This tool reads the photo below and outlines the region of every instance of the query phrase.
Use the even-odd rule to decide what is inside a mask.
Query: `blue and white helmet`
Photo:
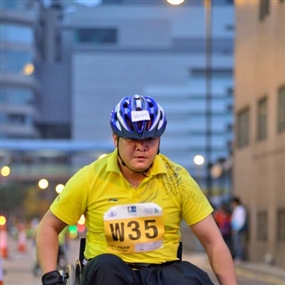
[[[110,123],[114,134],[118,135],[119,137],[135,139],[145,139],[155,137],[160,137],[163,133],[167,125],[167,121],[163,110],[161,106],[153,99],[149,97],[140,95],[134,95],[132,96],[124,97],[116,106],[111,113]]]

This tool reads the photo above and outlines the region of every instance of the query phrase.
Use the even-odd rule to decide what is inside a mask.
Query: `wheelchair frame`
[[[71,264],[67,265],[67,266],[63,273],[62,273],[64,277],[64,284],[67,285],[84,285],[83,283],[83,279],[82,275],[83,271],[84,252],[86,244],[86,238],[84,237],[80,239],[79,256],[80,257],[76,260],[75,267]],[[181,262],[182,259],[182,250],[183,248],[182,243],[180,240],[179,245],[177,252],[177,256]]]
[[[79,257],[76,261],[75,266],[71,264],[67,265],[66,269],[62,273],[64,280],[64,284],[67,285],[83,285],[82,275],[83,271],[84,252],[86,243],[86,238],[84,237],[80,239],[79,253]]]

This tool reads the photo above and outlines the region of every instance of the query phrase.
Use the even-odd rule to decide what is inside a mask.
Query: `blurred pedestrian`
[[[231,219],[232,234],[233,248],[233,254],[234,260],[236,264],[241,262],[241,261],[245,259],[245,243],[247,228],[247,212],[245,207],[242,203],[239,197],[233,197],[231,201],[231,204],[233,209]]]
[[[222,203],[218,209],[214,211],[213,216],[223,237],[225,241],[225,242],[230,250],[231,254],[232,252],[232,237],[231,218],[231,210],[229,209],[230,205],[225,204],[227,203]]]

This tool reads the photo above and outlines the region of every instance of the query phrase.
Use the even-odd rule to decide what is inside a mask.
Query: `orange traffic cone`
[[[0,234],[1,235],[0,238],[1,253],[1,257],[3,258],[7,258],[8,256],[8,249],[7,236],[7,232],[5,227],[1,227]]]
[[[24,229],[21,228],[19,231],[18,236],[18,251],[21,252],[25,252],[26,250],[26,235]]]

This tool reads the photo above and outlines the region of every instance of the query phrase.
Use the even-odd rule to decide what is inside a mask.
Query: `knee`
[[[83,272],[83,276],[84,284],[113,284],[113,282],[118,273],[117,271],[122,269],[123,267],[124,261],[117,256],[112,254],[102,254],[97,256],[91,260],[85,265]]]
[[[117,256],[113,254],[101,254],[91,260],[90,262],[93,263],[93,266],[98,266],[103,267],[108,266],[106,267],[110,268],[113,266],[117,266],[117,265],[122,263],[123,262],[122,259]]]
[[[101,271],[110,270],[110,268],[116,268],[123,263],[122,258],[121,260],[118,256],[111,254],[102,254],[97,256],[88,262],[86,266],[86,270],[88,268],[92,270],[93,271]]]

